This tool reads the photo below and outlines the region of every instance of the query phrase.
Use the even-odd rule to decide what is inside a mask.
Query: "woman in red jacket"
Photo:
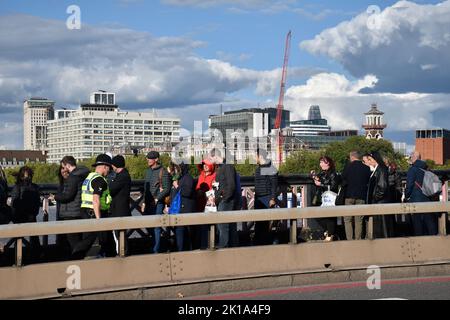
[[[210,202],[214,204],[214,199],[208,199],[206,194],[213,189],[213,184],[216,178],[215,165],[208,160],[204,160],[201,165],[198,165],[200,176],[199,174],[198,182],[196,187],[197,209],[198,212],[205,212],[206,205]],[[193,228],[194,233],[192,240],[193,249],[207,249],[208,233],[208,226],[200,226]]]

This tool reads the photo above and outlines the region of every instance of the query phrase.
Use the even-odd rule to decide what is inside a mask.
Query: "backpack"
[[[442,191],[442,185],[443,185],[439,177],[435,174],[433,172],[422,169],[420,169],[424,172],[424,176],[422,185],[421,187],[417,181],[416,183],[417,185],[421,190],[424,195],[428,197],[432,197],[441,193]]]
[[[172,215],[179,214],[181,210],[181,189],[180,189],[172,200],[170,204],[169,210],[169,214]]]

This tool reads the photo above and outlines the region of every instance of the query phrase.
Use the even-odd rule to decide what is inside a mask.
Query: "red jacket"
[[[199,165],[198,167],[200,174],[198,180],[197,186],[196,186],[198,210],[199,212],[203,212],[205,208],[207,200],[206,196],[206,192],[212,190],[212,185],[216,178],[215,166],[206,159],[203,163],[208,166],[210,170],[210,174],[206,175],[205,171],[203,169],[203,165]]]

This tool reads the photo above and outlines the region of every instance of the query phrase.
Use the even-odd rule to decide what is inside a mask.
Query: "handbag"
[[[321,207],[330,207],[335,206],[337,195],[335,192],[329,191],[327,191],[322,194],[322,203]]]
[[[169,211],[169,215],[175,215],[180,213],[181,209],[181,189],[180,189],[172,200],[170,204]]]

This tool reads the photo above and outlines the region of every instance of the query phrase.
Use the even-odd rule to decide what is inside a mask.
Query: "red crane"
[[[277,108],[277,115],[274,129],[275,129],[277,133],[278,149],[278,155],[279,165],[281,165],[283,158],[283,138],[281,125],[282,121],[282,117],[284,106],[284,101],[286,86],[287,75],[289,59],[291,42],[292,33],[290,30],[287,35],[286,40],[284,60],[282,75],[281,83],[279,100]]]

